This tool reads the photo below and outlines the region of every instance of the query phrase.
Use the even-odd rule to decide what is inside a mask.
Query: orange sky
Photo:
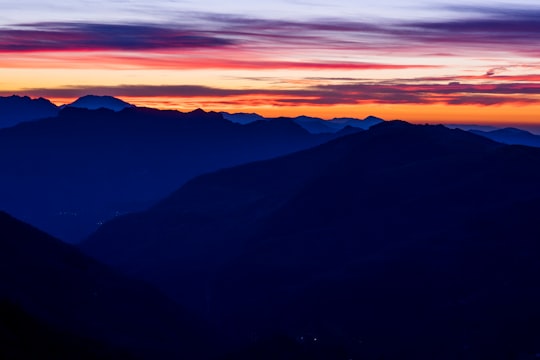
[[[150,14],[141,20],[131,18],[115,7],[119,14],[100,15],[100,20],[75,20],[76,11],[83,9],[74,5],[64,13],[34,12],[25,21],[23,13],[11,5],[12,17],[0,17],[0,95],[16,94],[47,98],[60,105],[87,94],[116,96],[136,105],[184,110],[202,109],[233,112],[256,112],[265,116],[363,117],[373,115],[388,119],[401,119],[413,122],[520,124],[540,124],[540,8],[529,3],[507,8],[478,6],[460,9],[442,6],[422,9],[411,7],[405,21],[395,14],[374,18],[376,7],[372,8],[372,17],[362,16],[351,3],[344,4],[340,16],[326,16],[321,12],[300,18],[256,15],[255,8],[247,16],[204,11],[167,15],[167,2],[158,2],[156,6],[163,11],[160,16]]]

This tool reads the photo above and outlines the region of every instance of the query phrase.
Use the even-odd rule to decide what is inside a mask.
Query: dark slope
[[[524,130],[519,129],[515,128],[504,128],[490,131],[470,130],[472,133],[489,138],[489,139],[506,144],[521,145],[540,147],[540,135],[536,135]]]
[[[89,358],[149,358],[199,358],[207,349],[202,346],[203,331],[195,321],[178,309],[176,305],[148,285],[127,278],[82,254],[76,249],[36,229],[0,212],[0,335],[0,353],[3,358],[32,358],[37,354],[42,358],[58,359]]]
[[[23,97],[14,95],[9,97],[0,97],[0,128],[4,128],[13,126],[21,122],[36,120],[57,115],[59,111],[59,108],[48,100],[43,98],[33,99],[26,96]]]
[[[401,122],[389,122],[309,150],[276,159],[225,170],[195,178],[170,197],[147,212],[119,218],[103,227],[82,245],[86,252],[155,283],[181,302],[198,311],[238,341],[280,331],[298,342],[301,336],[329,348],[346,349],[348,358],[377,359],[509,359],[534,354],[539,351],[540,287],[535,280],[540,268],[540,232],[536,220],[540,212],[540,149],[502,145],[460,130],[450,130],[441,126],[415,126]]]
[[[0,358],[12,360],[39,359],[85,359],[135,359],[135,355],[131,354],[128,350],[116,348],[110,345],[63,331],[42,321],[37,317],[29,314],[18,305],[8,300],[2,299],[0,303]]]
[[[223,119],[221,115],[200,110],[188,113],[137,108],[129,108],[119,112],[104,109],[96,110],[65,108],[58,117],[25,124],[0,131],[0,208],[60,238],[71,242],[78,241],[97,228],[99,224],[119,214],[144,209],[164,197],[194,176],[221,168],[281,155],[319,144],[342,134],[312,135],[294,123],[257,122],[246,125],[233,124]]]

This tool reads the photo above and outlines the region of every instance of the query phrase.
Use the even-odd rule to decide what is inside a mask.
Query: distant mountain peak
[[[369,121],[381,122],[385,121],[381,118],[371,115],[370,115],[366,117],[365,116],[364,121]]]
[[[82,97],[81,97],[72,103],[66,105],[66,107],[70,107],[83,108],[87,109],[92,110],[103,108],[109,109],[115,111],[120,111],[126,108],[134,107],[135,106],[112,96],[107,96],[87,95]]]
[[[223,118],[232,122],[242,124],[246,124],[257,121],[264,120],[269,120],[258,114],[254,113],[243,113],[245,112],[236,113],[220,112],[223,117]]]
[[[195,115],[202,115],[207,113],[206,111],[201,108],[198,108],[190,112],[190,114]]]

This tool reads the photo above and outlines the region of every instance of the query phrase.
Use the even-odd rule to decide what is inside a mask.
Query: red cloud
[[[116,96],[133,97],[169,97],[198,99],[213,102],[218,101],[237,102],[241,103],[247,101],[252,102],[256,100],[261,104],[285,106],[296,105],[329,105],[370,103],[393,104],[431,104],[442,103],[452,105],[462,104],[493,105],[508,103],[540,103],[540,84],[532,83],[470,84],[457,83],[452,85],[430,84],[416,84],[354,83],[342,84],[308,86],[302,89],[232,89],[201,86],[174,85],[164,86],[133,85],[101,87],[69,87],[57,89],[29,89],[25,91],[28,95],[37,96],[46,96],[62,98],[74,98],[88,93],[101,94],[111,94]]]

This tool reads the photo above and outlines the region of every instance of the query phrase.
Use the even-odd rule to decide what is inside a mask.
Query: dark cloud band
[[[333,105],[370,103],[393,104],[427,104],[444,103],[452,105],[493,105],[507,103],[540,103],[540,84],[536,83],[467,84],[456,82],[445,85],[437,84],[414,84],[356,83],[310,86],[304,89],[287,90],[249,89],[231,89],[202,86],[182,85],[166,85],[162,86],[132,85],[97,87],[70,87],[47,89],[27,89],[24,93],[33,96],[46,96],[62,98],[71,98],[81,96],[89,93],[131,97],[208,98],[231,98],[240,99],[244,98],[257,99],[262,103],[270,103],[280,105]]]
[[[0,52],[107,50],[137,50],[219,48],[234,45],[243,45],[265,50],[289,48],[299,50],[303,49],[371,51],[388,51],[408,53],[433,53],[450,54],[465,50],[524,52],[530,54],[540,54],[540,8],[524,10],[485,9],[483,13],[465,7],[466,18],[425,22],[403,21],[382,21],[377,23],[339,19],[319,19],[311,21],[285,21],[210,14],[189,14],[177,23],[161,24],[105,24],[83,23],[48,23],[22,24],[0,29]]]
[[[7,52],[52,51],[65,51],[132,50],[143,50],[198,48],[211,48],[222,47],[234,44],[234,40],[213,36],[208,36],[201,33],[179,27],[170,27],[135,24],[100,24],[78,23],[40,23],[6,29],[0,29],[0,51]]]

